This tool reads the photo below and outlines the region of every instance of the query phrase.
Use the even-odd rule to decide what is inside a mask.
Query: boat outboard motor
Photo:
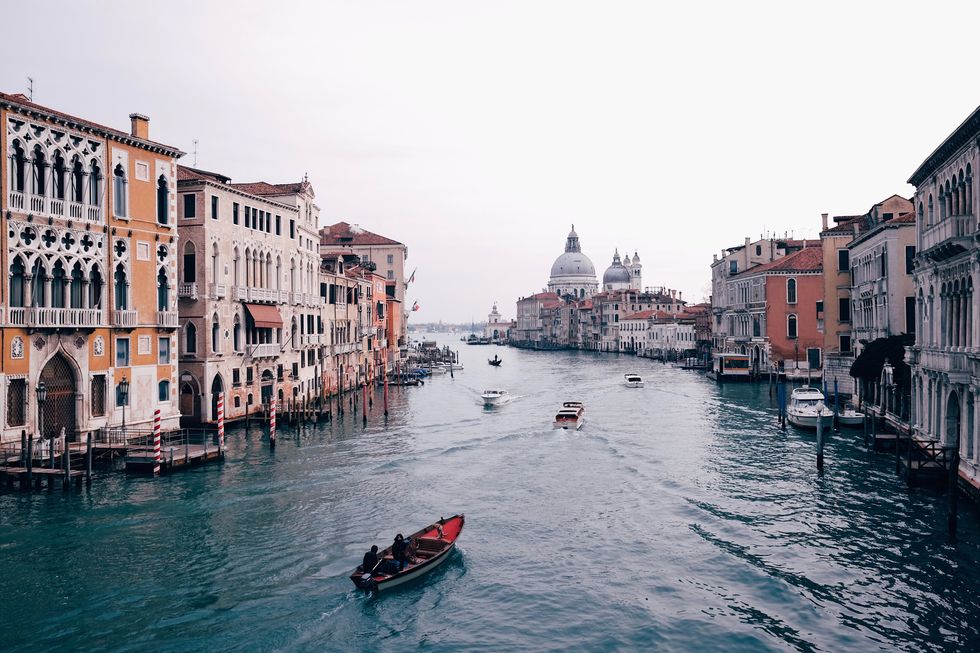
[[[377,584],[373,577],[371,573],[364,573],[360,578],[360,587],[367,591],[377,591]]]

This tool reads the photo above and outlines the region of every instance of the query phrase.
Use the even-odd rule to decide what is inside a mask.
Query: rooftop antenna
[[[198,150],[198,139],[193,139],[192,143],[194,147],[193,150],[193,167],[197,168]]]
[[[27,76],[28,83],[28,100],[33,101],[34,84],[34,80],[31,76]]]

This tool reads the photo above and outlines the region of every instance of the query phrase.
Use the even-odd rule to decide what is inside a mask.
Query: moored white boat
[[[786,415],[789,422],[794,425],[801,428],[816,429],[818,420],[822,417],[824,425],[828,426],[832,424],[833,413],[827,410],[824,395],[819,389],[807,386],[793,389]]]
[[[582,402],[574,401],[563,402],[563,405],[556,415],[554,423],[554,428],[558,429],[575,430],[581,429],[584,424],[584,406]]]
[[[849,408],[841,410],[838,414],[838,422],[840,426],[849,427],[859,427],[863,426],[865,417],[864,414]]]
[[[507,391],[501,390],[485,390],[481,396],[485,406],[489,407],[496,406],[506,403],[511,399],[511,395]]]
[[[631,388],[640,388],[644,387],[644,382],[641,376],[637,374],[633,373],[626,373],[624,376],[624,380],[626,387]]]

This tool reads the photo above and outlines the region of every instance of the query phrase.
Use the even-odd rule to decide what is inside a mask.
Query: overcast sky
[[[320,204],[322,225],[344,220],[404,242],[409,246],[408,270],[419,268],[407,302],[420,301],[416,321],[484,319],[493,300],[512,318],[516,297],[542,290],[572,222],[600,277],[616,248],[642,254],[645,285],[671,286],[698,301],[709,287],[711,254],[768,230],[814,237],[822,214],[857,214],[891,193],[911,194],[905,181],[921,161],[980,103],[980,86],[970,80],[976,54],[968,28],[978,18],[976,5],[926,7],[920,3],[803,3],[503,2],[209,2],[41,2],[4,4],[5,37],[0,42],[0,90],[23,93],[28,75],[34,77],[36,102],[127,130],[130,111],[148,114],[152,138],[192,152],[198,139],[198,166],[243,181],[295,182],[308,172]]]

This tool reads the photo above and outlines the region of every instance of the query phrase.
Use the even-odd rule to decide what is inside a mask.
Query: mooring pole
[[[824,467],[824,444],[823,421],[822,411],[819,411],[817,417],[816,427],[817,439],[817,467],[818,471],[822,471]]]
[[[835,431],[839,432],[840,428],[839,415],[840,410],[838,388],[838,381],[835,377],[834,382],[834,412],[833,425]]]
[[[33,468],[33,450],[34,444],[33,435],[29,435],[27,442],[26,477],[26,485],[29,490],[32,484]]]
[[[21,435],[21,457],[22,465],[26,467],[27,453],[27,435],[26,430],[22,430]]]
[[[93,436],[90,430],[87,435],[86,450],[86,484],[90,487],[92,478],[93,456]]]
[[[277,398],[274,394],[270,401],[271,404],[270,409],[270,437],[270,450],[274,450],[276,446],[277,409]]]
[[[64,442],[62,454],[63,478],[63,488],[66,490],[70,490],[70,452],[67,441],[66,439]]]
[[[948,489],[947,487],[949,512],[948,519],[948,533],[950,538],[956,538],[958,515],[958,498],[959,492],[958,481],[959,475],[958,471],[960,456],[957,442],[952,448],[949,472]]]
[[[367,416],[367,384],[366,379],[362,386],[362,390],[363,396],[361,404],[362,404],[362,414],[363,426],[367,426],[368,419]]]

